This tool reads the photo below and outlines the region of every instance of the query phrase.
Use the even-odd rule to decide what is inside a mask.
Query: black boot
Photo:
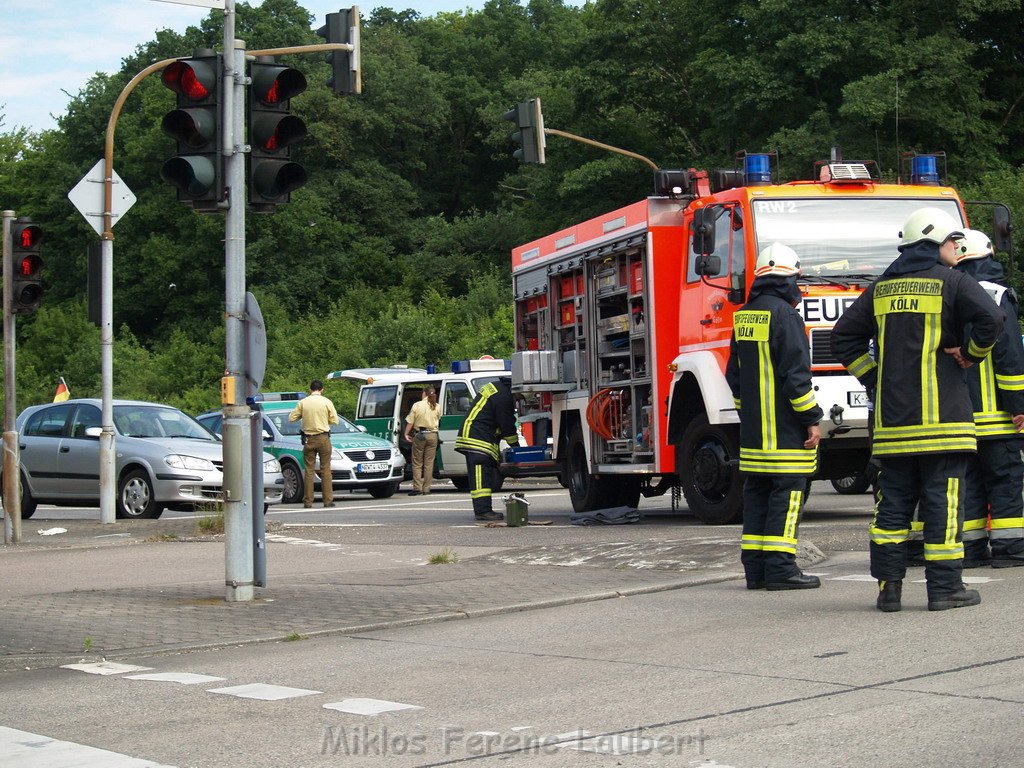
[[[799,572],[797,574],[781,581],[766,581],[765,588],[769,591],[796,590],[801,589],[812,589],[820,587],[820,579],[816,576],[806,575]]]
[[[956,608],[973,606],[980,604],[981,600],[980,594],[975,590],[967,589],[962,586],[959,591],[950,594],[928,599],[928,611],[938,611]]]
[[[897,612],[901,610],[902,580],[879,580],[879,593],[876,603],[876,607],[883,612]]]

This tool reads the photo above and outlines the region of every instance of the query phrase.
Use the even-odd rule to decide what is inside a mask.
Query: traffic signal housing
[[[519,162],[538,164],[545,164],[545,144],[544,127],[540,99],[536,98],[521,102],[502,116],[506,120],[513,122],[517,127],[517,131],[513,133],[511,137],[514,142],[520,145],[512,154]]]
[[[316,32],[328,43],[350,44],[354,47],[352,51],[339,50],[328,53],[326,58],[332,69],[332,76],[325,82],[337,94],[361,94],[360,41],[360,20],[358,7],[327,14],[325,25]]]
[[[12,250],[11,314],[28,314],[34,312],[40,306],[43,294],[41,275],[44,264],[41,255],[41,245],[44,238],[42,229],[28,218],[22,217],[15,221],[12,227]]]
[[[248,102],[248,123],[250,151],[249,166],[249,205],[255,212],[272,212],[275,206],[289,201],[291,191],[304,185],[308,179],[304,166],[290,160],[290,147],[308,134],[304,121],[290,113],[290,99],[306,90],[307,84],[306,78],[299,70],[275,63],[272,57],[267,56],[250,63],[251,83]]]
[[[177,154],[162,165],[160,178],[176,187],[178,200],[187,203],[200,210],[216,210],[225,197],[225,186],[223,176],[223,129],[220,115],[224,81],[222,55],[206,48],[195,51],[193,58],[177,60],[162,71],[162,83],[177,94],[177,107],[163,117],[162,130],[177,141]]]

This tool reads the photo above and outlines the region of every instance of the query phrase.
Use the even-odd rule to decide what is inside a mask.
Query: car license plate
[[[866,391],[848,391],[848,404],[852,407],[867,407],[869,403]]]
[[[368,473],[385,471],[389,468],[389,464],[386,462],[378,462],[374,463],[363,463],[356,466],[356,471],[360,473]]]

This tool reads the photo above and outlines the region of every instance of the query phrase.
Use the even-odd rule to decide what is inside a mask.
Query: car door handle
[[[712,318],[706,318],[701,320],[700,319],[699,323],[704,326],[710,325],[714,322]]]
[[[67,453],[70,452],[70,448],[67,446],[63,446],[63,445],[59,448],[59,452],[63,453]]]

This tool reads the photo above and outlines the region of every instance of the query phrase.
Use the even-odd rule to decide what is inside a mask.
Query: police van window
[[[358,418],[389,418],[393,416],[398,386],[384,386],[382,387],[364,387],[360,398],[358,414]]]
[[[445,390],[443,415],[465,415],[469,413],[473,399],[470,395],[469,387],[464,381],[447,382]]]
[[[743,272],[744,249],[744,231],[741,212],[737,206],[728,206],[715,222],[715,249],[713,253],[720,258],[720,270],[713,275],[706,275],[709,279],[720,278],[728,274],[739,274]],[[700,256],[694,252],[692,234],[690,236],[687,263],[687,283],[699,282],[700,278],[696,271],[696,265]]]
[[[25,435],[58,437],[63,435],[65,425],[73,405],[61,405],[43,409],[31,417],[25,427]]]
[[[75,438],[87,438],[86,429],[90,427],[97,427],[101,426],[101,414],[100,409],[94,406],[84,404],[79,406],[72,420],[71,436]]]

